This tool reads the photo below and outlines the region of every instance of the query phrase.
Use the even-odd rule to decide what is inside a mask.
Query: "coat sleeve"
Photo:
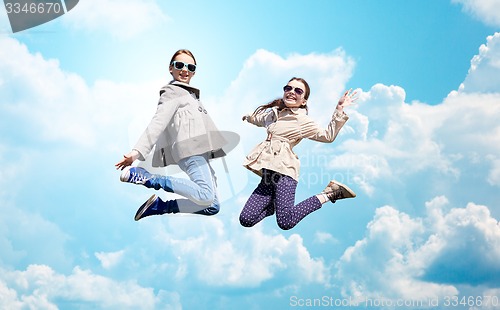
[[[343,112],[338,112],[336,109],[331,120],[326,129],[319,127],[313,120],[306,116],[305,120],[301,127],[301,133],[302,137],[321,142],[327,142],[329,143],[334,141],[340,130],[346,122],[348,120],[348,116]]]
[[[137,150],[139,153],[139,160],[145,160],[145,158],[151,151],[153,147],[157,142],[159,137],[166,129],[177,110],[179,105],[179,101],[174,93],[174,89],[167,88],[160,97],[156,112],[155,113],[149,124],[140,137],[133,149]]]
[[[272,108],[271,110],[263,111],[255,115],[251,114],[247,115],[247,116],[246,120],[250,123],[255,125],[259,127],[266,127],[270,125],[272,123],[276,121],[276,117],[275,112]]]

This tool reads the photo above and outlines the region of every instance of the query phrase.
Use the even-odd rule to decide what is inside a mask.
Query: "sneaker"
[[[337,200],[347,198],[352,198],[356,197],[356,194],[347,186],[337,181],[333,180],[332,180],[327,186],[322,193],[324,193],[333,204]]]
[[[155,212],[149,208],[157,203],[158,197],[156,194],[153,194],[146,202],[141,205],[137,211],[134,218],[136,222],[137,221],[145,217],[152,215],[158,214],[158,212]]]
[[[138,184],[143,184],[150,179],[152,175],[146,170],[144,168],[138,167],[133,167],[129,166],[124,169],[123,170],[120,176],[120,180],[123,182],[126,182]]]

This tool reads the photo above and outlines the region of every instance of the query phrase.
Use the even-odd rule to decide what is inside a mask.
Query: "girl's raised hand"
[[[356,95],[357,95],[357,91],[352,91],[352,89],[348,89],[344,94],[339,100],[338,104],[337,105],[337,109],[341,111],[343,110],[343,108],[353,105],[358,98]]]

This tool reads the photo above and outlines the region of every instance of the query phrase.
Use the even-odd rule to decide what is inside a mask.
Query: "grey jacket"
[[[172,81],[161,89],[156,113],[134,147],[139,153],[139,160],[144,160],[155,146],[152,163],[156,167],[163,167],[171,164],[175,164],[181,159],[195,155],[200,155],[208,153],[209,158],[221,157],[226,155],[222,148],[227,142],[220,133],[199,99],[199,90],[184,83]]]

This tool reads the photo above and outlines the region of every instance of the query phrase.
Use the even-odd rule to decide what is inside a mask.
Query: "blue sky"
[[[499,202],[500,172],[500,2],[492,0],[374,1],[257,1],[240,3],[233,1],[194,1],[84,0],[64,16],[29,30],[12,34],[5,11],[0,9],[0,202],[0,309],[293,309],[309,302],[351,302],[350,308],[365,309],[365,301],[379,302],[371,308],[393,309],[402,304],[440,309],[453,297],[472,296],[490,302],[483,309],[497,309],[500,296],[500,209]],[[198,72],[191,82],[202,90],[202,100],[221,129],[238,132],[242,142],[227,158],[230,173],[226,174],[220,161],[214,161],[223,205],[217,217],[161,216],[134,222],[136,208],[153,193],[149,189],[120,182],[113,165],[132,146],[154,112],[159,88],[169,81],[168,59],[179,48],[190,48],[197,58]],[[288,232],[279,230],[273,217],[248,230],[238,225],[238,214],[259,180],[241,166],[244,155],[265,136],[263,129],[241,122],[241,116],[281,94],[281,87],[293,76],[302,76],[311,84],[310,115],[325,126],[341,93],[350,87],[360,91],[359,103],[347,111],[350,118],[335,142],[327,145],[304,140],[295,150],[302,162],[297,201],[320,192],[332,177],[347,184],[359,194],[356,198],[325,205]],[[470,309],[458,303],[455,309]]]

